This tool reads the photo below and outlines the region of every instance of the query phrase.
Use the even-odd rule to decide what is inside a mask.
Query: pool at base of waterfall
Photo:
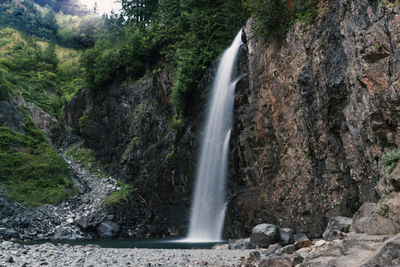
[[[81,246],[94,245],[99,246],[103,248],[137,248],[160,249],[209,249],[213,248],[216,244],[222,244],[226,243],[225,241],[215,242],[201,242],[186,240],[181,238],[179,239],[91,239],[69,240],[48,240],[38,241],[20,242],[21,244],[28,245],[34,245],[38,244],[51,243],[56,245],[60,245]]]

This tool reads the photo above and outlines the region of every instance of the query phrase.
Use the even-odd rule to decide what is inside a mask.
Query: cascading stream
[[[240,31],[229,48],[223,54],[218,66],[214,82],[212,88],[209,110],[205,126],[203,139],[201,145],[199,157],[199,164],[197,169],[194,196],[191,212],[189,231],[187,240],[194,242],[202,242],[221,241],[224,222],[225,218],[226,200],[226,182],[228,162],[230,133],[231,133],[234,101],[234,95],[237,79],[234,72],[238,52],[240,47],[243,43],[241,39],[242,31]]]

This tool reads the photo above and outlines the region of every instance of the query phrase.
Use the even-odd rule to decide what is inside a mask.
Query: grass
[[[393,150],[388,152],[384,154],[383,155],[381,161],[382,159],[382,163],[386,166],[384,173],[385,176],[389,175],[394,169],[397,165],[400,159],[400,149],[395,149]]]
[[[47,140],[41,131],[36,128],[25,110],[20,108],[25,120],[24,134],[17,132],[7,127],[0,127],[0,187],[8,197],[26,206],[37,206],[47,203],[57,203],[68,197],[73,196],[77,191],[72,181],[67,167],[65,163],[59,156],[56,151]]]
[[[119,187],[119,190],[112,193],[103,201],[103,203],[105,206],[109,206],[123,202],[127,202],[130,196],[133,191],[133,187],[120,181],[117,182],[117,187]]]

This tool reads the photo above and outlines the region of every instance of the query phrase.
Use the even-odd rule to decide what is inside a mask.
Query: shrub
[[[383,163],[386,167],[385,172],[385,176],[390,174],[392,170],[396,167],[400,159],[400,150],[398,149],[394,149],[396,150],[393,150],[384,154],[381,159]]]
[[[117,186],[120,189],[110,194],[103,202],[103,203],[105,206],[109,206],[115,204],[128,201],[128,199],[133,191],[133,187],[120,181],[117,182]]]

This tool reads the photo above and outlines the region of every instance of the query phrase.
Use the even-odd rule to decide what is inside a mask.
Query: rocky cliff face
[[[235,123],[232,139],[232,171],[227,222],[227,236],[248,236],[251,228],[258,223],[265,222],[295,228],[312,236],[320,236],[330,217],[337,215],[351,216],[364,201],[375,202],[380,196],[376,184],[382,177],[380,160],[383,153],[400,146],[400,8],[394,4],[383,1],[343,0],[321,1],[319,16],[312,25],[297,24],[289,30],[284,41],[280,42],[271,38],[265,42],[255,37],[252,21],[248,22],[245,29],[248,41],[249,55],[249,87],[241,87],[237,92]]]
[[[134,237],[181,235],[185,235],[189,211],[198,142],[200,138],[203,112],[203,106],[211,80],[211,71],[204,79],[198,88],[193,93],[192,99],[197,100],[190,106],[188,117],[180,126],[173,121],[173,110],[170,104],[171,82],[168,71],[164,69],[150,74],[138,81],[128,81],[119,82],[97,91],[82,91],[68,106],[65,113],[68,124],[79,131],[79,135],[83,137],[87,146],[95,150],[95,155],[105,166],[135,188],[128,203],[120,203],[110,208],[111,212],[116,215],[116,221],[125,227],[127,231]]]

